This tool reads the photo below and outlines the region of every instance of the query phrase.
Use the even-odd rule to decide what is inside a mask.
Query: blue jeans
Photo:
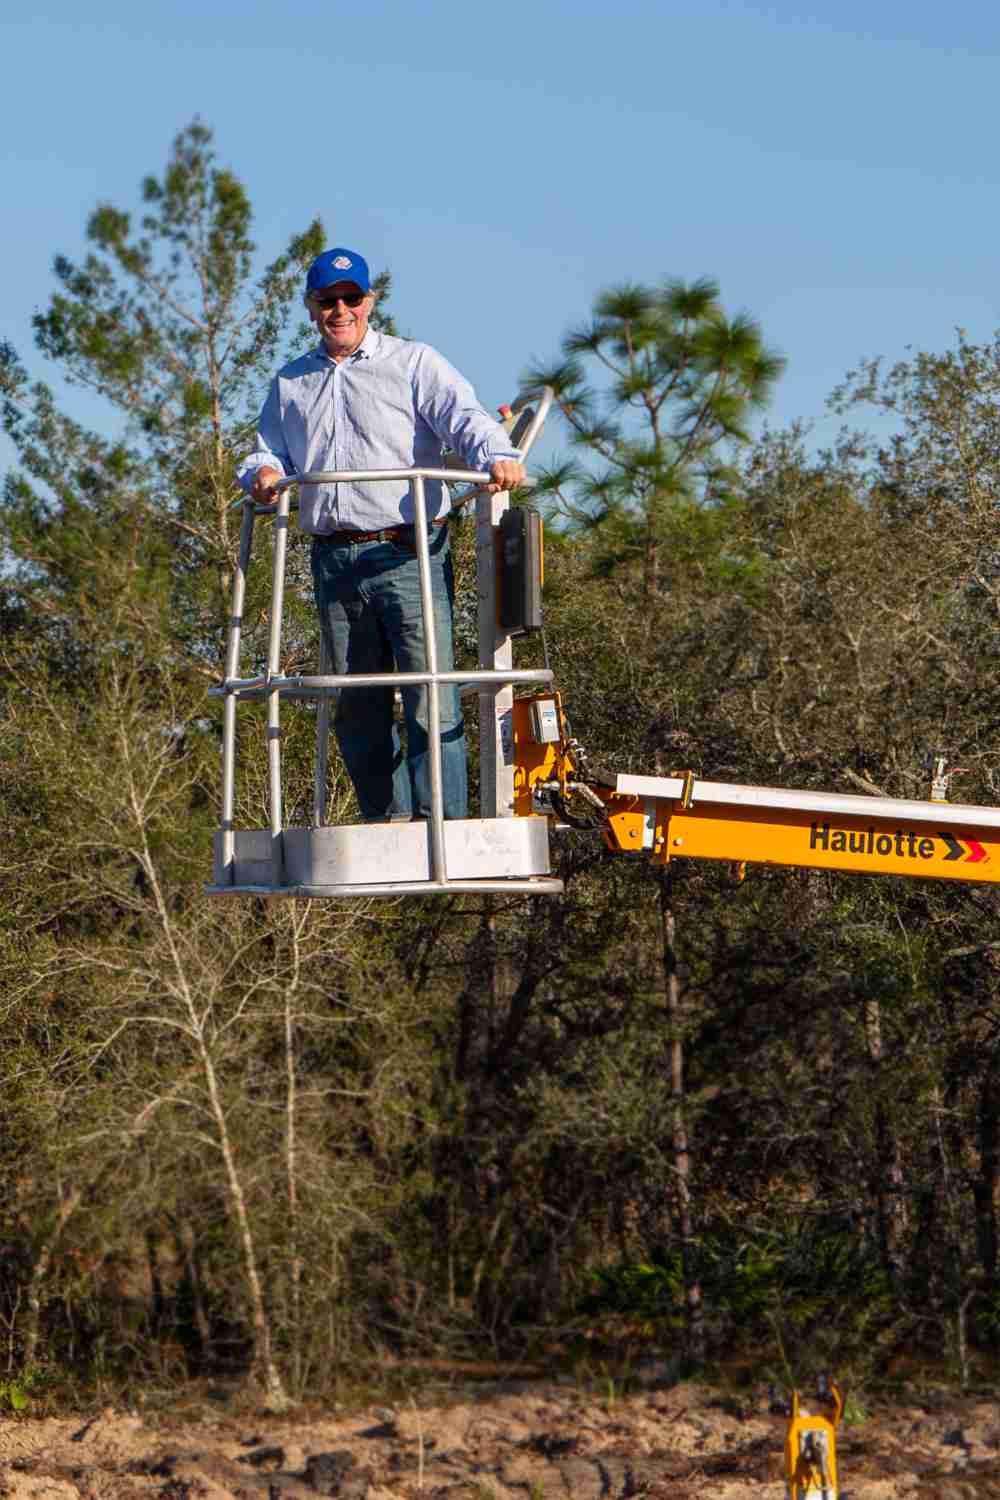
[[[311,554],[315,598],[324,637],[336,674],[426,670],[417,558],[413,544],[392,540],[340,545],[315,540]],[[404,763],[393,709],[394,687],[342,688],[334,721],[337,740],[365,821],[430,817],[430,760],[428,746],[428,689],[424,686],[401,687],[408,749]],[[439,692],[444,817],[465,818],[468,814],[466,747],[458,684],[441,684]],[[453,670],[452,620],[454,584],[448,527],[442,524],[429,532],[431,578],[438,670]]]

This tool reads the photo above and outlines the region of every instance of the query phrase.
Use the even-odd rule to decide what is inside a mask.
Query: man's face
[[[362,294],[356,282],[340,281],[311,296],[309,306],[310,316],[320,333],[328,353],[335,359],[343,358],[351,354],[359,347],[367,332],[374,299],[370,294]]]

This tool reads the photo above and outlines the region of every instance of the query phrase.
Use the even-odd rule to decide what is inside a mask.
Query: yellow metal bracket
[[[602,793],[609,811],[605,831],[605,843],[615,852],[628,854],[643,853],[644,849],[647,816],[644,801],[636,796],[622,796],[612,793]]]
[[[836,1454],[836,1429],[839,1425],[843,1410],[843,1397],[839,1387],[831,1384],[822,1400],[823,1414],[810,1414],[801,1410],[798,1390],[792,1392],[789,1424],[786,1435],[784,1457],[787,1500],[838,1500],[839,1493]]]

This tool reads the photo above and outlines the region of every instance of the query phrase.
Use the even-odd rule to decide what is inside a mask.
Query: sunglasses
[[[357,292],[352,294],[338,295],[315,296],[313,300],[316,306],[325,309],[334,308],[340,301],[349,308],[354,309],[361,305],[367,294],[362,292]]]

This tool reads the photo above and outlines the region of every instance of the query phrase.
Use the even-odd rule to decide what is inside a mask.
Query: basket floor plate
[[[214,838],[214,889],[249,886],[275,888],[398,885],[433,881],[430,824],[423,822],[394,823],[285,829],[280,841],[283,848],[284,870],[281,880],[275,880],[272,835],[268,830],[236,830],[233,867],[222,866],[222,832]],[[452,880],[515,880],[550,875],[547,819],[523,818],[452,820],[444,824],[447,877]]]

